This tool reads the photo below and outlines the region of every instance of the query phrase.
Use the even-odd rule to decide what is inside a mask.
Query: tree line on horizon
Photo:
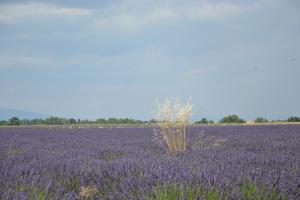
[[[104,118],[100,118],[96,120],[81,119],[67,118],[63,118],[51,116],[51,117],[44,119],[34,119],[30,120],[26,119],[20,119],[17,117],[13,117],[8,120],[4,120],[0,121],[0,126],[8,126],[29,125],[74,125],[79,124],[77,125],[92,124],[141,124],[145,123],[145,121],[126,118],[110,118],[106,119]]]
[[[26,119],[20,119],[17,117],[13,117],[8,120],[0,120],[0,126],[8,126],[31,125],[76,125],[93,124],[97,125],[116,124],[150,124],[157,123],[157,120],[152,119],[148,121],[138,120],[127,118],[112,118],[104,119],[106,118],[101,118],[94,120],[68,118],[64,118],[56,117],[51,116],[51,117],[44,119],[34,119],[30,120]],[[274,120],[270,121],[264,118],[260,117],[257,118],[252,122],[257,123],[261,123],[292,122],[300,122],[300,117],[293,116],[285,120]],[[230,123],[239,124],[248,122],[241,118],[237,115],[228,115],[221,119],[218,123],[223,123],[232,124]],[[194,124],[212,124],[217,123],[212,120],[207,120],[206,118],[202,118],[202,119],[194,122]]]
[[[289,119],[283,120],[272,120],[270,121],[265,118],[261,117],[257,117],[254,121],[251,122],[256,123],[267,123],[288,122],[300,122],[300,118],[295,116],[291,117],[287,118]],[[247,121],[241,118],[237,115],[228,115],[221,119],[218,123],[225,123],[231,124],[229,123],[239,124],[246,123]],[[207,120],[206,118],[202,118],[201,120],[193,122],[196,124],[211,124],[215,123],[215,122],[211,120]]]

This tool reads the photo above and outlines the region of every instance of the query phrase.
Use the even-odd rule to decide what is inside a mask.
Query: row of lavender
[[[266,188],[267,197],[276,194],[276,198],[296,199],[300,197],[300,125],[270,125],[268,126],[228,126],[192,127],[189,131],[189,149],[181,154],[171,155],[163,151],[158,144],[154,142],[151,128],[110,128],[67,129],[25,128],[0,128],[0,199],[78,199],[81,187],[95,186],[97,191],[92,198],[99,199],[143,199],[148,198],[154,188],[159,188],[165,186],[180,185],[186,188],[202,188],[203,197],[212,188],[218,191],[220,199],[243,199],[241,184],[245,179],[259,188]]]

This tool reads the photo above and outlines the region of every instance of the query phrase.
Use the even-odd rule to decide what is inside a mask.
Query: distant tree
[[[21,120],[17,117],[12,117],[10,120],[9,118],[8,125],[15,126],[20,125],[21,124]]]
[[[73,118],[71,118],[68,120],[69,124],[77,124],[77,121]]]
[[[142,124],[147,123],[147,121],[137,120],[135,120],[135,123],[138,124]]]
[[[126,118],[111,118],[107,119],[101,118],[94,121],[92,120],[87,120],[89,119],[83,120],[79,119],[77,120],[73,118],[68,119],[66,118],[62,118],[51,116],[51,117],[44,119],[36,119],[28,120],[26,119],[20,120],[16,117],[12,118],[8,121],[0,121],[0,126],[9,125],[60,125],[81,124],[141,124],[148,123],[141,120],[137,120]]]
[[[22,119],[21,122],[22,125],[28,125],[29,124],[29,120],[25,119]]]
[[[209,123],[206,118],[202,118],[201,120],[194,122],[197,124],[208,124]]]
[[[80,124],[90,124],[90,121],[86,119],[84,120],[80,120]]]
[[[131,119],[125,118],[123,122],[125,124],[133,124],[138,123],[133,119]]]
[[[266,119],[261,117],[257,117],[259,118],[256,118],[254,122],[257,123],[266,123],[270,122]]]
[[[46,119],[45,122],[47,125],[63,125],[65,121],[64,119],[56,117],[51,116],[51,117]]]
[[[213,124],[215,122],[213,120],[209,120],[208,122],[209,124]]]
[[[220,123],[244,123],[245,121],[237,116],[238,115],[229,115],[220,120]]]
[[[285,120],[281,120],[280,119],[276,120],[272,120],[271,122],[274,123],[278,123],[285,122]],[[286,121],[287,121],[287,120],[286,119]]]
[[[29,121],[28,124],[29,125],[45,125],[46,124],[44,119],[33,119]]]
[[[150,119],[148,123],[156,123],[158,122],[154,119]]]
[[[117,124],[118,123],[118,119],[116,118],[108,118],[107,123],[110,124]]]
[[[104,118],[100,118],[96,120],[96,123],[99,124],[106,124],[107,122],[108,121]]]
[[[8,122],[4,120],[0,120],[0,126],[4,126],[8,125]]]
[[[115,123],[118,124],[129,124],[133,122],[129,119],[127,118],[122,119],[122,118],[118,119],[117,119]]]
[[[131,119],[127,118],[108,118],[107,120],[103,118],[100,118],[96,120],[95,123],[100,124],[140,124],[145,123],[144,121]]]
[[[296,117],[292,117],[288,118],[288,120],[286,121],[291,122],[300,122],[300,118],[295,116]]]

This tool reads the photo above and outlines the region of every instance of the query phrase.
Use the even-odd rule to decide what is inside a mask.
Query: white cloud
[[[191,8],[189,11],[183,13],[183,15],[185,15],[192,18],[205,19],[218,19],[231,15],[235,14],[240,13],[246,9],[244,6],[237,5],[230,3],[210,4],[206,3],[208,4],[203,4],[203,5]]]
[[[14,22],[14,18],[10,16],[4,15],[0,15],[0,24],[9,24]]]
[[[28,3],[24,4],[0,4],[0,23],[11,23],[15,21],[20,18],[27,17],[33,17],[50,16],[71,17],[75,17],[86,16],[91,14],[91,11],[86,9],[58,6],[50,4],[42,3]]]
[[[116,27],[125,30],[135,30],[146,25],[167,22],[178,22],[178,20],[196,20],[200,21],[215,20],[219,20],[242,12],[248,8],[247,6],[230,3],[221,3],[201,2],[203,3],[188,2],[181,5],[177,3],[166,3],[164,4],[160,2],[150,1],[144,1],[131,0],[115,3],[111,3],[109,6],[102,8],[101,13],[95,9],[88,9],[60,6],[47,3],[40,3],[34,2],[30,3],[8,4],[0,4],[0,24],[6,24],[14,22],[27,17],[58,17],[63,18],[86,17],[90,17],[89,20],[94,20],[97,27],[106,28]]]
[[[224,17],[242,12],[246,8],[242,6],[229,3],[212,4],[210,3],[202,3],[204,4],[195,5],[191,5],[187,7],[177,7],[169,8],[171,7],[158,8],[154,9],[149,13],[142,18],[142,21],[157,21],[170,18],[180,18],[200,20],[204,20],[219,19]]]
[[[249,8],[249,7],[231,3],[214,3],[205,2],[207,3],[195,4],[191,4],[183,6],[177,5],[169,5],[169,4],[157,6],[156,4],[150,5],[146,4],[141,6],[133,6],[132,7],[133,3],[121,4],[106,8],[103,12],[108,14],[101,18],[96,19],[96,23],[100,28],[107,27],[117,27],[130,30],[142,27],[144,25],[148,25],[152,23],[169,22],[171,21],[178,22],[178,20],[195,20],[200,21],[215,20],[219,20],[224,18],[230,16],[241,13]]]
[[[53,59],[44,57],[25,56],[0,56],[1,64],[0,63],[0,68],[11,67],[43,67],[51,65],[52,66],[56,66],[57,64]]]

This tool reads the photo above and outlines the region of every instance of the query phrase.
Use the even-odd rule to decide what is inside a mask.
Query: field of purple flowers
[[[130,199],[251,199],[300,199],[300,125],[261,125],[259,126],[217,126],[195,127],[189,128],[188,150],[183,153],[174,155],[166,152],[153,140],[153,128],[51,128],[0,128],[0,199]]]

